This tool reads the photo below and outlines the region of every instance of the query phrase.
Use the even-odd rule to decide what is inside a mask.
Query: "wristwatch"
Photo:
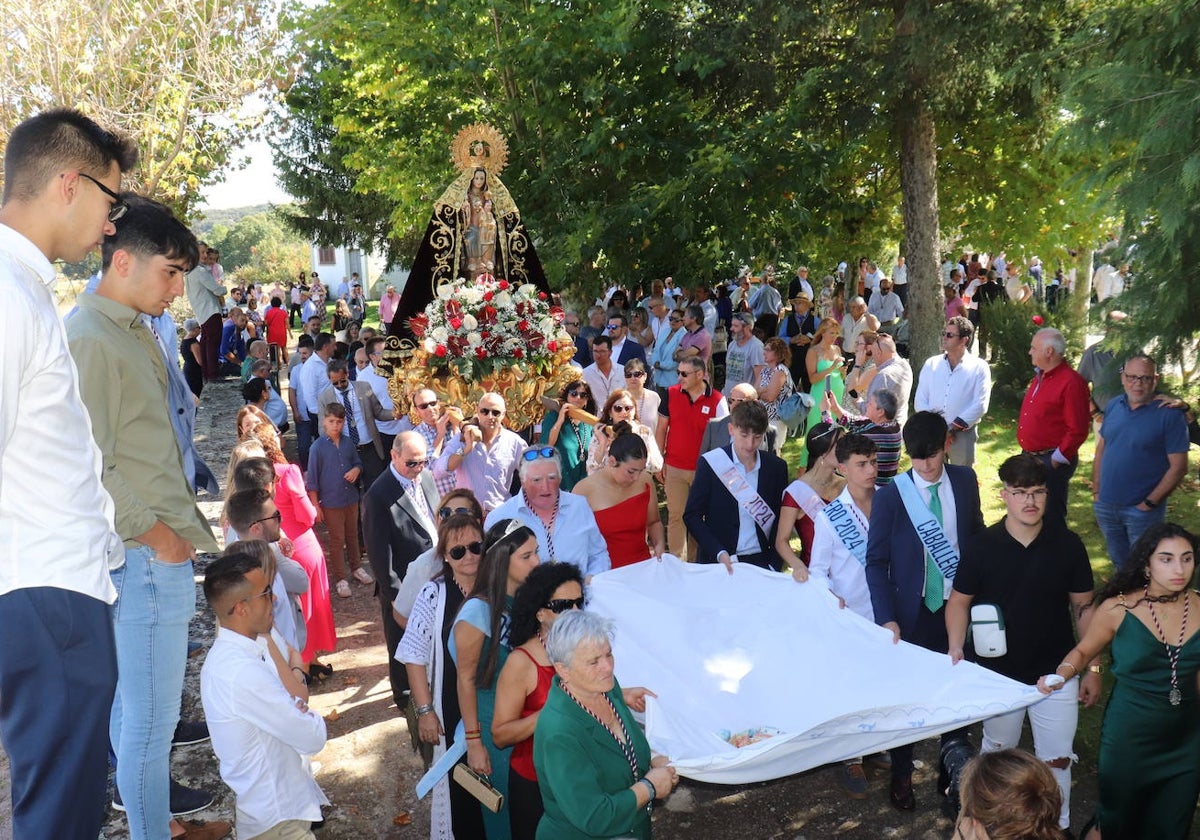
[[[1103,667],[1098,664],[1093,664],[1088,666],[1087,671],[1091,673],[1094,673],[1099,675],[1103,673]]]
[[[1148,507],[1152,509],[1158,507],[1160,503],[1152,501],[1149,497],[1144,498],[1142,503]]]

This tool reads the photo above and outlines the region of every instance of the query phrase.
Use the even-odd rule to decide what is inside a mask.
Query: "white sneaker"
[[[354,572],[353,575],[356,580],[362,584],[367,585],[372,584],[376,581],[371,574],[363,567],[357,567]]]
[[[335,587],[335,590],[338,596],[343,598],[347,598],[351,597],[351,590],[347,581],[343,579],[338,581]]]

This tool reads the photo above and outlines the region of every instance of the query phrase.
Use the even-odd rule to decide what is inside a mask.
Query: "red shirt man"
[[[1049,492],[1047,515],[1065,522],[1068,483],[1076,468],[1079,448],[1087,436],[1090,424],[1090,397],[1086,381],[1064,361],[1065,339],[1059,330],[1048,328],[1037,331],[1031,343],[1030,355],[1037,371],[1026,392],[1019,415],[1017,439],[1023,451],[1041,456],[1049,471],[1047,486]]]

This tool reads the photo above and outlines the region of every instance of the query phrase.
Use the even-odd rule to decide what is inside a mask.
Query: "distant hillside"
[[[205,210],[202,216],[196,220],[192,227],[193,231],[200,237],[210,233],[215,226],[219,224],[230,228],[238,221],[247,216],[270,211],[274,205],[266,204],[214,210]]]

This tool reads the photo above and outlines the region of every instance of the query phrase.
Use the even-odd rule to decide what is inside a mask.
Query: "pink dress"
[[[306,492],[304,478],[298,466],[290,463],[275,463],[274,468],[277,476],[275,498],[276,505],[281,515],[281,529],[294,545],[293,557],[305,570],[309,579],[309,592],[298,596],[307,629],[307,643],[302,655],[305,662],[310,662],[318,651],[335,651],[337,641],[325,558],[320,544],[312,529],[317,511]]]

